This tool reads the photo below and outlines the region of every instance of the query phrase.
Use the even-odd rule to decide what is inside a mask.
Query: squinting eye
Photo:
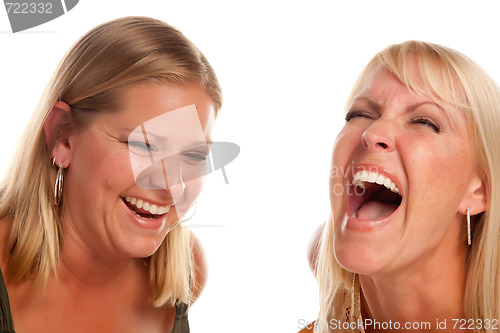
[[[354,118],[358,117],[367,118],[371,119],[371,115],[368,113],[364,111],[350,111],[346,114],[345,119],[345,121],[348,122]]]
[[[198,152],[185,152],[187,153],[183,153],[183,155],[193,162],[192,163],[200,164],[205,162],[207,158],[207,154]]]
[[[156,147],[151,145],[144,142],[136,141],[128,141],[127,143],[130,149],[136,152],[139,151],[144,153],[155,152],[157,151]]]
[[[438,133],[440,132],[440,128],[439,124],[428,118],[423,117],[419,117],[413,120],[412,119],[412,123],[417,124],[422,124],[427,126],[434,130],[437,134]]]

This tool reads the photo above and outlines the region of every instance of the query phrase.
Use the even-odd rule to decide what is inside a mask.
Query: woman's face
[[[84,130],[75,132],[70,136],[67,150],[69,166],[65,178],[62,211],[65,242],[72,241],[95,254],[123,257],[147,257],[154,253],[165,237],[189,208],[201,191],[205,166],[215,118],[213,102],[207,93],[196,85],[171,85],[160,83],[140,83],[125,89],[119,96],[117,111],[100,115]]]
[[[431,98],[413,94],[391,73],[379,66],[368,75],[347,114],[345,124],[334,145],[330,182],[330,192],[335,231],[334,248],[337,260],[345,269],[363,274],[373,274],[391,272],[411,264],[425,263],[427,258],[444,259],[448,255],[455,255],[466,241],[466,226],[462,220],[472,188],[481,182],[476,171],[465,117],[461,112],[456,120],[451,106],[444,103],[436,104]]]

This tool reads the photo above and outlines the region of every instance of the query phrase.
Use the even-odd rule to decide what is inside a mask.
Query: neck
[[[64,241],[60,256],[60,264],[58,269],[59,279],[64,283],[71,285],[87,288],[95,288],[100,289],[104,287],[108,287],[117,286],[131,278],[145,278],[144,262],[139,259],[135,259],[128,257],[122,257],[107,255],[104,250],[99,253],[89,249],[87,245],[67,232]]]
[[[66,282],[75,281],[82,286],[93,288],[99,288],[106,287],[119,282],[128,272],[132,272],[134,267],[137,267],[138,263],[137,261],[129,258],[125,259],[110,259],[100,258],[84,252],[76,252],[69,246],[64,246],[61,253],[59,272],[59,278]]]
[[[428,332],[442,332],[444,327],[437,327],[437,323],[446,320],[448,330],[453,327],[454,319],[464,318],[463,301],[467,271],[466,263],[467,247],[455,247],[448,250],[429,254],[426,259],[396,273],[384,274],[372,276],[360,276],[360,282],[364,297],[362,301],[363,317],[380,323],[399,322],[403,330],[412,331],[403,328],[405,323],[415,323],[430,322],[430,328],[424,329]],[[373,331],[382,332],[396,331],[393,325],[393,330],[378,329],[373,327],[367,327],[367,332]],[[415,332],[423,331],[421,327],[415,330]]]

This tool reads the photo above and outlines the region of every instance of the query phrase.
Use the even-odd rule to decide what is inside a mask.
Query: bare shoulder
[[[198,299],[202,292],[206,284],[208,272],[207,265],[206,257],[202,246],[200,241],[196,235],[190,230],[191,236],[191,245],[193,253],[194,267],[194,275],[192,291],[192,304]]]
[[[316,274],[316,267],[320,244],[323,233],[324,225],[325,227],[325,222],[324,222],[320,225],[319,225],[311,237],[308,247],[308,252],[307,254],[310,267],[315,276]]]

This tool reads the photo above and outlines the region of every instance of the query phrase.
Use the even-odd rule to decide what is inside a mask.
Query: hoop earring
[[[63,173],[62,162],[60,162],[56,177],[54,188],[54,195],[55,205],[59,207],[60,201],[61,203],[63,188],[64,178]],[[55,157],[53,161],[53,162],[55,166]]]
[[[468,243],[469,247],[471,244],[471,235],[470,218],[470,210],[471,209],[467,208],[467,229]]]

